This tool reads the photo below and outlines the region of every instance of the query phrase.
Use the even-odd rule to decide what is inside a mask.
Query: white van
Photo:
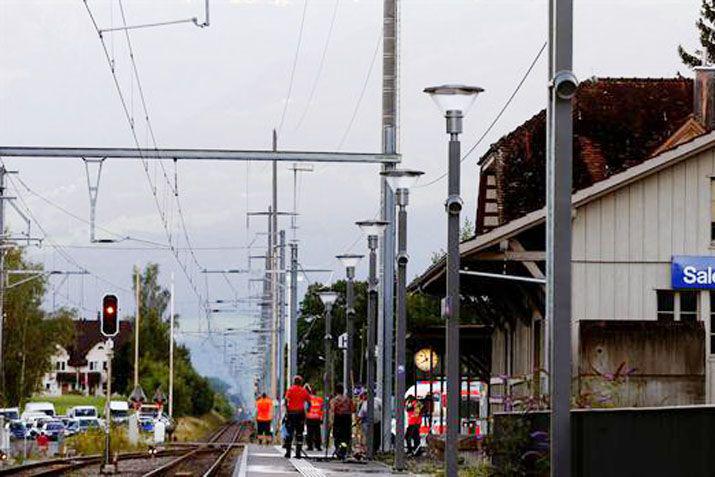
[[[13,407],[11,408],[0,408],[0,415],[4,417],[6,421],[20,420],[20,412],[19,407]]]
[[[24,413],[35,413],[40,412],[52,417],[54,417],[56,414],[55,408],[53,404],[49,402],[28,402],[25,406]]]
[[[128,402],[124,401],[110,401],[110,415],[112,422],[120,423],[124,423],[128,421],[129,406]]]
[[[78,406],[74,406],[69,408],[67,412],[67,416],[71,418],[97,418],[98,414],[97,410],[94,406],[86,405],[80,405]]]

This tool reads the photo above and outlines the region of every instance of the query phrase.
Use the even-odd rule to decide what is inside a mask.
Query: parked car
[[[20,412],[19,407],[13,407],[11,408],[0,408],[0,415],[3,416],[6,420],[10,421],[15,420],[19,420],[20,418]]]
[[[50,440],[58,440],[65,436],[65,426],[62,421],[58,420],[52,420],[44,423],[40,429],[40,432],[44,433]]]
[[[28,434],[28,429],[26,425],[23,421],[19,420],[13,420],[7,424],[9,431],[11,439],[26,439]]]
[[[69,419],[65,424],[65,436],[71,436],[76,434],[80,432],[80,425],[79,420],[73,419]]]
[[[77,420],[79,424],[79,431],[84,432],[90,429],[102,428],[101,423],[99,419],[95,417],[88,417],[86,418],[78,418]]]
[[[125,401],[110,401],[110,417],[112,422],[119,423],[126,423],[128,419],[129,408],[129,404]]]
[[[68,409],[67,413],[68,417],[72,418],[76,418],[91,417],[97,418],[98,414],[97,410],[94,406],[86,405],[81,405],[79,406],[74,406]]]
[[[28,431],[26,436],[33,438],[38,434],[39,434],[39,430],[44,423],[48,421],[53,420],[53,418],[43,413],[37,412],[31,412],[29,413],[25,412],[22,416],[22,421],[24,421]]]
[[[41,412],[49,416],[54,417],[56,414],[55,408],[53,404],[49,402],[30,402],[25,405],[23,414],[31,412]]]

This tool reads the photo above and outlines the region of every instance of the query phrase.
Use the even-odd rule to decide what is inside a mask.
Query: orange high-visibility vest
[[[256,402],[256,407],[257,411],[256,420],[262,422],[271,421],[273,416],[273,403],[271,398],[267,397],[265,398],[259,398]]]
[[[319,396],[313,395],[310,399],[310,407],[308,412],[306,415],[306,419],[315,420],[321,420],[322,422],[324,411],[323,407],[324,403],[324,399]]]

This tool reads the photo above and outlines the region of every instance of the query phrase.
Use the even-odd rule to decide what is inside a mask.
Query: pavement
[[[235,468],[233,477],[283,477],[292,476],[315,477],[346,477],[350,476],[365,477],[377,477],[397,475],[410,475],[405,473],[395,473],[386,465],[376,462],[364,463],[324,460],[325,452],[307,452],[308,457],[301,459],[287,459],[283,457],[285,450],[279,446],[259,446],[251,443],[242,454]]]

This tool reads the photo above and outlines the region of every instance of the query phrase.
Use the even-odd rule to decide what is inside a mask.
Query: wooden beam
[[[544,251],[526,251],[508,250],[503,252],[497,251],[482,252],[470,257],[469,260],[478,261],[511,261],[534,262],[545,261],[546,257]]]

